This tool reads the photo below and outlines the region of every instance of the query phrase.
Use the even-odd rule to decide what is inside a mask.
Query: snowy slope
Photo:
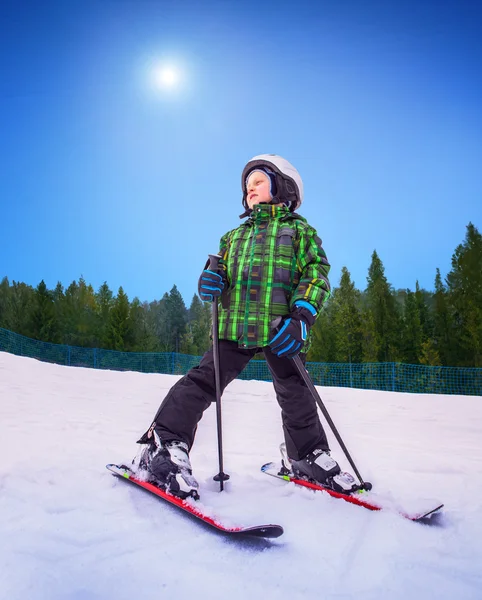
[[[286,534],[273,542],[228,540],[148,494],[112,476],[104,469],[107,462],[129,461],[137,450],[136,440],[149,425],[165,392],[177,378],[165,375],[110,372],[57,366],[0,353],[0,600],[65,600],[192,598],[264,600],[271,598],[403,599],[433,598],[482,599],[482,397],[426,396],[320,387],[320,392],[365,480],[407,502],[416,497],[441,499],[446,506],[444,527],[429,527],[409,522],[391,514],[373,513],[268,477],[259,472],[260,464],[278,458],[278,444],[282,441],[279,410],[270,383],[234,381],[223,397],[225,470],[232,475],[226,491],[219,495],[212,477],[217,471],[216,423],[214,405],[204,416],[191,457],[195,474],[200,482],[203,502],[235,524],[281,523]],[[339,449],[333,442],[332,453],[346,467]]]

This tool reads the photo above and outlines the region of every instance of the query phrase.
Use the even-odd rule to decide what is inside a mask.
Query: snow
[[[215,406],[205,412],[191,456],[194,472],[200,482],[203,503],[228,523],[248,525],[273,522],[284,525],[285,534],[276,540],[234,540],[217,533],[146,492],[112,476],[105,468],[105,463],[130,461],[139,447],[134,442],[147,429],[165,393],[178,378],[173,376],[63,367],[0,353],[0,600],[66,600],[200,598],[235,600],[325,598],[368,600],[433,598],[482,599],[482,398],[476,397],[402,394],[335,388],[318,388],[363,477],[407,505],[414,499],[440,499],[446,506],[441,526],[415,524],[390,513],[374,513],[266,476],[259,471],[261,463],[278,459],[278,445],[282,441],[279,409],[270,382],[234,381],[223,398],[225,469],[232,476],[223,494],[211,477],[218,471]],[[346,469],[348,465],[335,441],[331,452]]]

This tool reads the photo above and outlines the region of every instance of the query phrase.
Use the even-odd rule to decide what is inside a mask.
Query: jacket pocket
[[[277,247],[293,247],[293,241],[296,233],[294,228],[288,227],[281,227],[277,235]]]
[[[274,282],[286,286],[292,285],[292,278],[294,254],[294,241],[296,233],[295,229],[290,227],[281,227],[277,235],[276,242],[276,260],[274,272]]]

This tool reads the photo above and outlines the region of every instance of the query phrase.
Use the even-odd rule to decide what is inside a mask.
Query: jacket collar
[[[254,206],[249,219],[251,221],[257,221],[271,219],[278,219],[290,215],[289,209],[285,206],[278,206],[266,204],[259,204]]]

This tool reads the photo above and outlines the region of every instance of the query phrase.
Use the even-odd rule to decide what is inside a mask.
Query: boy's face
[[[247,201],[249,208],[253,208],[257,204],[264,202],[270,202],[272,198],[270,191],[270,181],[268,176],[262,172],[256,171],[249,176],[247,182]]]

